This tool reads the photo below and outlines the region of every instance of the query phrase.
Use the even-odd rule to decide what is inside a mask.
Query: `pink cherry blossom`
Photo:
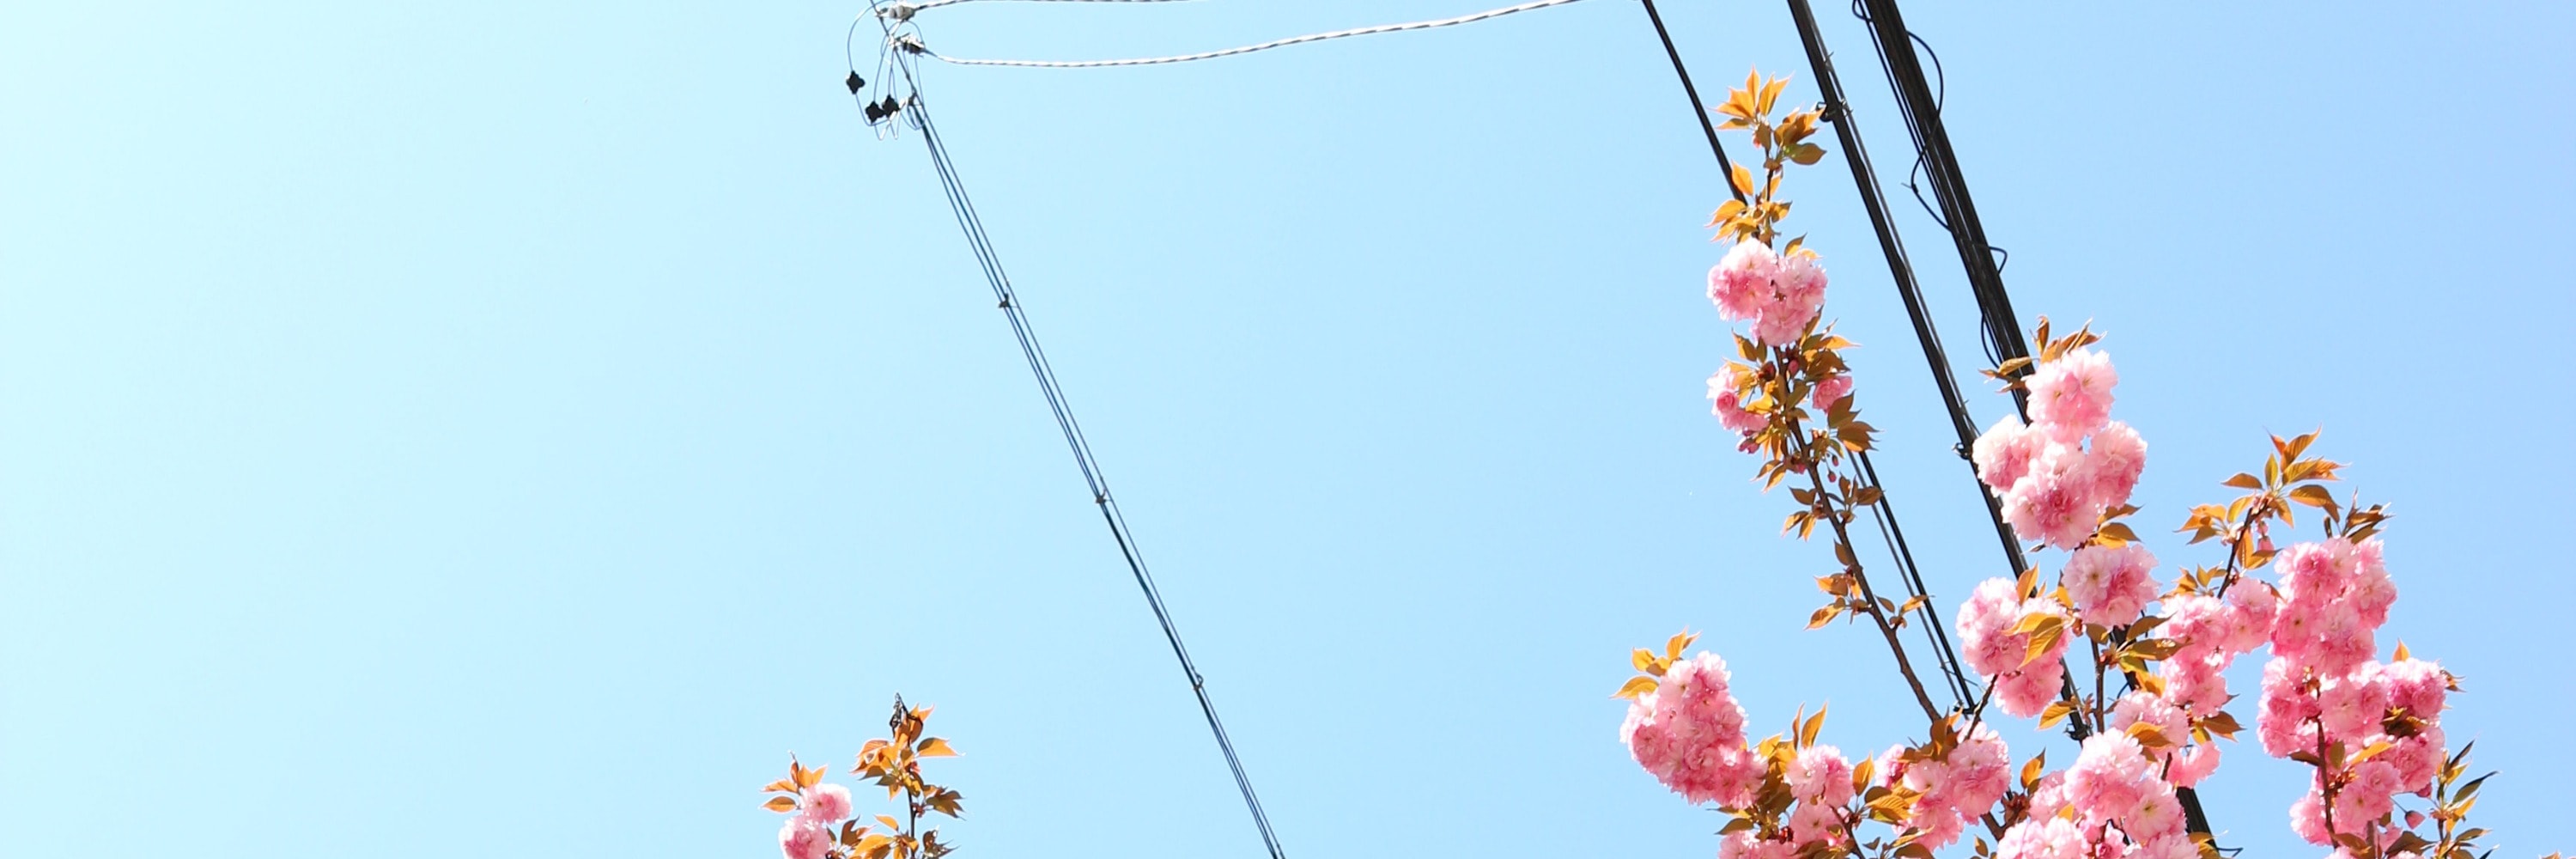
[[[2091,482],[2105,507],[2116,507],[2127,503],[2139,480],[2145,464],[2146,443],[2127,423],[2112,421],[2091,436],[2087,460]]]
[[[2030,634],[2009,631],[2027,617],[2038,613],[2065,617],[2065,609],[2048,599],[2021,599],[2016,596],[2014,581],[1993,578],[1980,584],[1957,618],[1956,627],[1961,636],[1963,658],[1971,669],[1994,680],[1997,703],[2008,713],[2025,717],[2037,715],[2058,693],[2065,668],[2059,660],[2071,636],[2061,636],[2044,652],[2027,660]]]
[[[2044,655],[2042,659],[2034,661],[2028,670],[2016,671],[1996,679],[1995,698],[1997,704],[2007,713],[2025,718],[2037,716],[2059,696],[2065,668],[2056,655]]]
[[[2061,817],[2051,815],[2044,818],[2027,819],[2007,830],[1997,844],[1995,854],[1996,859],[2085,859],[2088,853],[2084,837],[2073,823]]]
[[[2165,778],[2177,788],[2193,787],[2214,772],[2221,760],[2220,746],[2212,743],[2200,743],[2190,746],[2187,751],[2174,754]]]
[[[2130,854],[2126,859],[2197,859],[2201,854],[2198,844],[2187,834],[2153,839],[2139,845],[2136,851]]]
[[[823,859],[832,845],[832,837],[825,825],[801,814],[787,819],[779,833],[779,841],[782,852],[786,859]]]
[[[2163,736],[2175,742],[2183,742],[2188,736],[2189,716],[2165,697],[2140,690],[2123,695],[2115,703],[2111,712],[2111,726],[2114,731],[2125,732],[2133,725],[2143,723],[2154,725]]]
[[[2313,720],[2318,716],[2318,705],[2306,688],[2307,670],[2291,658],[2276,656],[2265,664],[2258,724],[2258,735],[2267,753],[2275,757],[2285,757],[2294,752],[2315,750],[2317,737]]]
[[[2240,581],[2227,592],[2226,632],[2215,644],[2229,654],[2243,654],[2260,646],[2270,638],[2279,609],[2278,598],[2273,588],[2265,583],[2248,579]]]
[[[2075,551],[2061,573],[2061,579],[2080,616],[2087,622],[2107,626],[2123,626],[2138,619],[2146,604],[2156,599],[2158,589],[2150,574],[2157,560],[2141,545],[2130,544],[2119,547],[2087,546]]]
[[[1729,251],[1719,264],[1711,269],[1708,278],[1708,297],[1718,307],[1723,318],[1740,321],[1755,319],[1770,296],[1771,282],[1777,274],[1778,257],[1767,244],[1750,240],[1740,242]]]
[[[1660,680],[1658,690],[1633,700],[1621,733],[1638,763],[1667,787],[1693,802],[1714,802],[1729,808],[1748,804],[1764,773],[1764,764],[1745,746],[1743,712],[1728,688],[1729,677],[1722,659],[1706,651],[1671,665]]]
[[[1767,422],[1764,416],[1750,412],[1742,407],[1739,395],[1730,382],[1722,380],[1727,374],[1722,372],[1709,379],[1709,397],[1713,403],[1712,412],[1726,429],[1741,434],[1748,434],[1761,429]]]
[[[2389,762],[2395,773],[2400,791],[2428,795],[2433,787],[2433,778],[2445,761],[2444,732],[2438,724],[2421,728],[2416,735],[2395,740],[2393,746],[2375,759]]]
[[[1741,830],[1729,833],[1721,837],[1718,853],[1719,859],[1751,859],[1758,836],[1750,830]]]
[[[2387,684],[2389,705],[2393,708],[2401,708],[2416,718],[2429,721],[2438,720],[2443,709],[2450,676],[2435,663],[2411,658],[2397,661],[2384,666],[2381,673]]]
[[[2003,511],[2014,530],[2022,539],[2040,541],[2060,549],[2073,550],[2092,534],[2104,509],[2090,480],[2091,470],[2085,466],[2083,451],[2067,445],[2051,445],[2002,497]]]
[[[1819,412],[1830,409],[1833,405],[1850,394],[1854,386],[1850,374],[1835,374],[1815,383],[1810,395],[1809,406]]]
[[[2330,739],[2345,740],[2358,739],[2378,730],[2388,706],[2388,688],[2373,664],[2365,664],[2346,675],[2329,679],[2322,684],[2318,697],[2319,721]]]
[[[2289,813],[2292,831],[2311,844],[2323,845],[2330,844],[2331,840],[2324,818],[2324,802],[2321,789],[2312,787],[2308,792],[2290,806]]]
[[[2136,805],[2145,791],[2151,765],[2139,743],[2124,734],[2098,734],[2085,740],[2076,762],[2068,769],[2066,785],[2070,804],[2084,817],[2102,820],[2112,820]]]
[[[2198,593],[2166,598],[2163,605],[2166,621],[2161,628],[2161,635],[2180,641],[2185,649],[2202,652],[2222,652],[2231,631],[2227,604],[2214,597]]]
[[[2334,600],[2348,588],[2353,571],[2351,544],[2342,538],[2333,538],[2326,541],[2295,544],[2281,551],[2274,565],[2282,571],[2279,589],[2288,601],[2320,604]]]
[[[1816,745],[1801,750],[1784,775],[1794,796],[1800,800],[1835,806],[1844,805],[1851,797],[1851,765],[1834,746]]]
[[[2008,491],[2027,472],[2033,460],[2047,448],[2045,436],[2025,426],[2018,417],[2007,415],[1999,420],[1976,440],[1972,448],[1972,460],[1981,481],[1998,492]]]
[[[2011,579],[1993,578],[1980,583],[1973,591],[1970,599],[1961,605],[1955,625],[1963,644],[1963,657],[1970,668],[1989,678],[2020,667],[2027,638],[2010,634],[2008,630],[2019,619],[2022,597],[2015,592],[2016,583]]]
[[[2104,426],[2112,406],[2118,376],[2107,355],[2087,348],[2076,348],[2054,361],[2042,363],[2027,381],[2029,414],[2033,424],[2061,443],[2071,444]]]
[[[2375,628],[2385,623],[2387,615],[2397,596],[2396,590],[2382,559],[2382,546],[2375,538],[2353,546],[2351,553],[2352,576],[2345,593],[2365,625]]]
[[[1767,345],[1788,345],[1796,342],[1815,319],[1823,302],[1828,278],[1813,254],[1798,252],[1782,256],[1761,242],[1748,240],[1739,242],[1708,275],[1708,294],[1725,319],[1752,322],[1754,339]]]
[[[2133,842],[2140,843],[2183,835],[2186,825],[2183,810],[2171,785],[2150,776],[2136,802],[2116,817],[2124,832]]]
[[[2321,607],[2316,615],[2314,639],[2309,642],[2307,658],[2320,673],[2333,674],[2348,671],[2369,659],[2375,650],[2374,628],[2365,621],[2355,603],[2340,600]]]
[[[1981,816],[2001,800],[2011,786],[2010,753],[2005,743],[1989,725],[1978,724],[1950,753],[1946,763],[1950,773],[1942,801],[1969,817]]]
[[[1838,806],[1816,802],[1801,801],[1789,819],[1790,843],[1803,845],[1818,842],[1838,845],[1846,840],[1841,828],[1842,822]]]
[[[2351,778],[2338,793],[2336,803],[2337,828],[2349,827],[2355,830],[2361,829],[2364,823],[2380,819],[2392,810],[2392,796],[2400,791],[2399,773],[2389,762],[2375,758],[2363,762],[2352,769]]]
[[[802,816],[821,824],[827,825],[840,822],[850,816],[852,804],[850,792],[843,786],[825,783],[806,788],[802,793]]]
[[[2179,706],[2196,713],[2214,713],[2226,705],[2230,697],[2223,671],[2233,659],[2227,653],[2193,649],[2188,649],[2158,665],[2157,674],[2168,683],[2167,697]]]
[[[2065,773],[2063,769],[2046,773],[2031,787],[2029,817],[2033,819],[2058,816],[2069,805],[2065,783]]]
[[[1765,344],[1784,345],[1795,343],[1818,314],[1823,302],[1827,281],[1824,270],[1813,255],[1805,252],[1795,252],[1779,258],[1772,301],[1763,308],[1755,329],[1757,338]]]

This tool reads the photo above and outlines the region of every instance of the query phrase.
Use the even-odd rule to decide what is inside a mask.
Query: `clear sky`
[[[948,214],[918,139],[875,140],[842,88],[841,36],[859,4],[95,3],[0,10],[0,855],[47,856],[774,856],[757,789],[796,755],[845,766],[900,690],[966,755],[935,770],[965,792],[969,818],[947,827],[973,856],[1258,856],[1261,849],[1153,620],[1125,574]],[[1758,727],[1830,701],[1826,740],[1857,752],[1903,739],[1910,721],[1882,650],[1859,628],[1801,632],[1828,549],[1775,536],[1789,499],[1759,493],[1701,397],[1727,331],[1701,293],[1720,179],[1640,9],[1599,0],[1463,28],[1321,44],[1210,63],[1104,71],[926,68],[941,126],[1292,856],[1710,856],[1718,820],[1655,786],[1615,740],[1627,651],[1689,625],[1727,659]],[[2576,847],[2560,779],[2573,770],[2564,490],[2576,477],[2569,422],[2576,14],[2563,4],[1915,3],[1908,14],[1946,64],[1949,125],[2024,318],[2095,319],[2124,375],[2118,412],[2150,441],[2141,523],[2163,527],[2264,454],[2264,433],[2315,429],[2367,496],[2395,504],[2388,556],[2403,595],[2387,632],[2467,678],[2447,723],[2499,775],[2476,812],[2509,857]],[[1944,605],[2003,568],[1839,156],[1791,175],[1792,221],[1826,256],[1888,488]],[[1083,58],[1178,52],[1482,9],[1490,0],[1214,1],[1164,5],[976,3],[923,14],[933,47],[962,56]],[[1709,91],[1760,65],[1811,99],[1804,56],[1780,4],[1670,1],[1665,14]],[[2302,775],[2247,740],[2205,795],[2225,840],[2261,856],[2316,856],[2285,827]],[[1830,1],[1819,8],[1883,174],[1904,173],[1904,136],[1860,25]],[[1974,312],[1945,237],[1906,199],[1899,219],[1958,358],[1973,359]],[[2016,754],[2070,744],[2013,724]],[[2215,557],[2158,537],[2169,564]],[[2007,403],[1979,393],[1980,426]]]

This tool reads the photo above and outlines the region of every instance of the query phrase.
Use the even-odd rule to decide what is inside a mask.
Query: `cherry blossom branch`
[[[1845,568],[1861,591],[1863,611],[1872,619],[1886,641],[1901,673],[1927,718],[1937,722],[1942,716],[1913,667],[1897,633],[1858,559],[1858,553],[1846,527],[1851,507],[1847,498],[1841,511],[1834,508],[1834,496],[1827,491],[1822,474],[1825,466],[1801,422],[1793,415],[1786,418],[1787,433],[1796,445],[1798,460],[1803,464],[1818,506],[1824,507],[1823,516],[1834,535],[1838,558],[1845,561]],[[1785,378],[1788,371],[1782,357],[1787,349],[1775,349],[1770,362],[1777,377]]]

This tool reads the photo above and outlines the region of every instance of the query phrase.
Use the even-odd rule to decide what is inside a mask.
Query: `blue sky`
[[[966,793],[965,855],[1255,856],[1261,851],[1176,667],[1097,519],[912,138],[876,141],[841,88],[840,38],[856,4],[89,4],[0,12],[0,679],[0,852],[13,856],[769,855],[776,820],[756,803],[789,754],[845,765],[900,690],[966,753],[938,770]],[[1729,661],[1757,726],[1830,701],[1829,743],[1880,749],[1909,730],[1884,654],[1857,628],[1800,632],[1828,551],[1774,536],[1788,499],[1759,494],[1701,398],[1726,332],[1700,292],[1719,177],[1640,10],[1604,0],[1440,32],[1356,39],[1192,65],[1096,72],[928,67],[927,97],[1292,856],[1709,855],[1718,821],[1657,788],[1615,741],[1626,651],[1689,625]],[[2552,811],[2573,676],[2554,637],[2576,592],[2556,544],[2571,478],[2569,292],[2576,14],[2557,4],[2347,4],[2330,11],[2169,4],[1914,4],[1909,20],[1946,63],[1949,126],[2024,318],[2095,319],[2124,375],[2119,410],[2151,443],[2142,522],[2172,522],[2264,453],[2263,433],[2326,428],[2320,448],[2397,513],[2388,553],[2402,596],[2387,632],[2467,678],[2448,723],[2499,775],[2476,812],[2509,857],[2576,847],[2576,821]],[[2003,570],[1850,184],[1832,156],[1790,178],[1797,228],[1826,256],[1888,488],[1943,603]],[[1466,0],[975,5],[925,12],[925,36],[955,55],[1078,58],[1170,53],[1483,8]],[[1812,87],[1784,8],[1675,1],[1665,15],[1709,90],[1757,65]],[[2264,856],[2316,855],[2285,829],[2302,773],[2242,745],[2206,796],[2226,840]],[[1883,175],[1905,169],[1903,134],[1859,25],[1830,2],[1819,9]],[[1971,360],[1974,312],[1943,236],[1906,200],[1899,218],[1956,358]],[[2015,726],[2015,752],[2069,745]],[[2210,557],[2158,539],[2169,564]]]

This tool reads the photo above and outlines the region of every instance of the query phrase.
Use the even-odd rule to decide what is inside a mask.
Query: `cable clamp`
[[[876,13],[880,18],[887,18],[900,22],[908,21],[912,18],[918,7],[913,4],[899,2],[877,8]]]
[[[892,37],[892,44],[896,47],[912,54],[919,55],[927,53],[925,46],[917,34],[908,33]]]
[[[868,121],[872,124],[883,121],[899,112],[900,106],[893,96],[889,95],[879,102],[866,103],[863,108]]]

